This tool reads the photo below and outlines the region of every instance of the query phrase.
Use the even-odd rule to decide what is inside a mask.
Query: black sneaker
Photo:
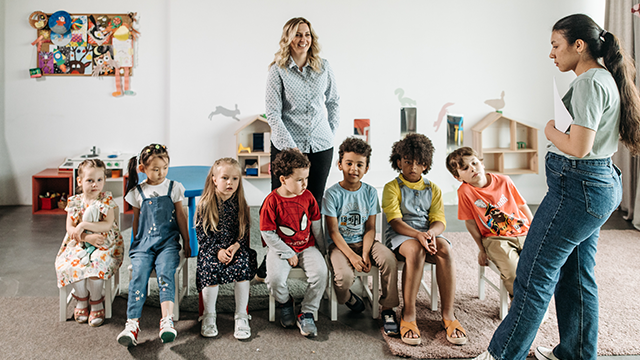
[[[261,279],[265,279],[267,275],[266,264],[266,254],[262,262],[259,266],[256,273],[256,277],[260,278]]]
[[[350,291],[351,296],[350,298],[346,303],[347,307],[352,311],[358,313],[362,313],[365,309],[365,305],[362,299],[356,295],[351,292],[351,289]]]
[[[397,322],[395,310],[389,309],[382,311],[381,316],[384,323],[383,324],[384,331],[387,336],[397,336],[399,333],[399,327]]]
[[[290,296],[289,302],[282,304],[278,304],[278,307],[281,309],[280,314],[280,321],[282,326],[286,328],[286,327],[290,327],[296,324],[296,319],[294,307],[294,301]]]

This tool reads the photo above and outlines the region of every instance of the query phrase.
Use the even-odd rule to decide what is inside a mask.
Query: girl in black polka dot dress
[[[223,158],[216,161],[209,172],[200,201],[197,208],[196,230],[199,246],[196,283],[204,309],[203,313],[199,320],[202,321],[201,334],[205,337],[215,337],[218,333],[216,322],[216,301],[218,293],[218,285],[234,282],[236,306],[234,336],[238,339],[248,339],[251,335],[249,323],[250,317],[247,312],[250,285],[249,281],[254,277],[257,268],[256,253],[250,246],[250,236],[249,232],[250,220],[249,209],[244,196],[241,178],[241,168],[237,161],[231,158]]]

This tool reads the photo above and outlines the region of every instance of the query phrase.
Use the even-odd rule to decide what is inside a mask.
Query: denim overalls
[[[400,204],[400,208],[403,216],[402,219],[406,224],[415,229],[422,232],[426,232],[430,228],[429,217],[429,211],[431,207],[433,195],[429,180],[422,178],[426,186],[424,190],[414,190],[405,185],[401,179],[397,176],[396,180],[401,191],[402,197]],[[402,243],[408,239],[414,239],[410,236],[401,235],[394,231],[392,227],[388,226],[386,230],[386,245],[392,250],[396,250]]]
[[[497,329],[489,346],[489,352],[497,359],[525,359],[550,301],[555,293],[558,324],[561,342],[554,350],[555,356],[561,359],[596,359],[598,328],[598,294],[594,268],[600,228],[620,203],[622,195],[621,174],[610,158],[575,160],[551,152],[546,155],[546,172],[548,191],[535,214],[519,259],[514,286],[514,297],[508,314]]]
[[[170,181],[168,195],[146,198],[139,184],[137,189],[142,198],[142,202],[138,222],[137,233],[131,244],[130,253],[132,268],[132,277],[129,287],[127,318],[131,319],[140,318],[147,293],[148,282],[151,271],[155,268],[158,282],[160,302],[169,301],[174,301],[175,291],[174,275],[180,259],[179,254],[181,247],[179,242],[180,234],[175,215],[175,206],[171,198],[171,194],[174,182]]]

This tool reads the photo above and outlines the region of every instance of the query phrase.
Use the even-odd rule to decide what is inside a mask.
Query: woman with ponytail
[[[549,121],[544,131],[548,141],[546,160],[546,171],[548,190],[534,217],[518,264],[514,286],[514,297],[508,314],[494,334],[488,350],[475,359],[526,359],[551,297],[555,295],[560,343],[553,349],[538,347],[535,352],[537,359],[596,359],[598,328],[598,295],[594,272],[596,251],[600,228],[620,203],[622,194],[620,170],[610,161],[620,141],[634,154],[640,153],[640,100],[634,83],[635,71],[633,63],[625,54],[616,36],[602,29],[589,16],[578,14],[565,17],[554,25],[551,37],[552,50],[549,56],[561,72],[573,71],[577,76],[562,100],[574,119],[566,133],[556,129],[554,120]]]

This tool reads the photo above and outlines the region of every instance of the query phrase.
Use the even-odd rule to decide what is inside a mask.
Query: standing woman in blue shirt
[[[551,38],[552,49],[549,56],[561,72],[573,71],[577,77],[562,100],[574,119],[567,132],[562,132],[555,128],[554,120],[549,121],[545,129],[545,135],[550,141],[546,158],[546,174],[548,190],[534,217],[518,264],[514,289],[514,298],[508,314],[494,334],[487,351],[476,359],[525,359],[553,294],[555,298],[560,343],[553,349],[538,347],[535,353],[537,359],[596,359],[598,330],[598,295],[594,267],[600,228],[620,203],[622,194],[620,170],[610,162],[620,140],[634,154],[640,153],[640,100],[635,84],[635,67],[620,46],[617,37],[600,28],[589,16],[578,14],[565,17],[554,25]]]
[[[320,47],[317,36],[308,20],[300,17],[291,19],[284,25],[282,35],[279,43],[280,47],[269,67],[266,91],[266,114],[271,130],[271,162],[279,152],[288,148],[298,149],[309,158],[311,165],[309,176],[308,189],[320,205],[322,199],[332,160],[334,136],[339,124],[339,97],[333,72],[328,61],[319,57]],[[279,179],[272,174],[272,191],[280,186]]]

